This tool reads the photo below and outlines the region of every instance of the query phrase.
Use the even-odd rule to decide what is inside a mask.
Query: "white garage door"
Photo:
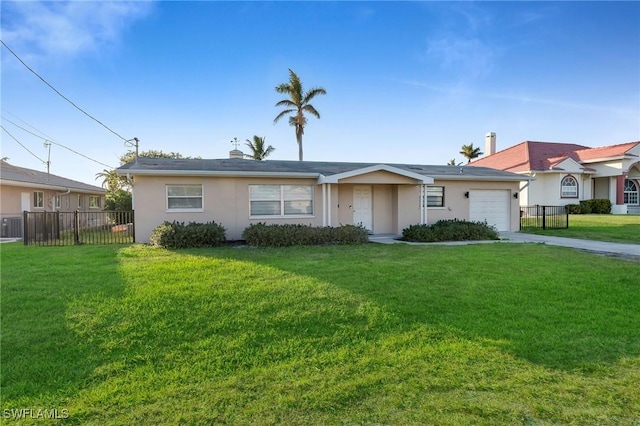
[[[469,190],[470,208],[470,221],[486,222],[490,225],[494,226],[499,231],[510,231],[510,190]]]

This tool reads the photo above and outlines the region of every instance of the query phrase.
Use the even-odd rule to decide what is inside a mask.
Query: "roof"
[[[587,163],[591,160],[599,160],[624,157],[633,148],[640,144],[640,141],[616,145],[594,148],[568,143],[554,143],[546,142],[526,141],[496,153],[474,161],[470,164],[477,166],[491,167],[502,170],[514,172],[541,171],[553,170],[554,166],[568,158],[572,159],[579,163]]]
[[[392,170],[399,169],[405,176],[423,176],[426,184],[430,178],[465,180],[503,180],[522,181],[523,177],[516,174],[484,167],[382,163],[328,162],[298,161],[270,160],[260,161],[236,158],[228,159],[176,159],[139,157],[137,163],[132,161],[116,169],[119,174],[144,175],[168,175],[223,176],[260,176],[317,178],[335,175],[350,175],[359,170],[363,173],[374,170]]]
[[[102,194],[106,192],[103,188],[96,186],[87,184],[48,173],[30,169],[18,167],[10,164],[5,161],[0,161],[0,183],[8,185],[19,185],[40,188],[50,188],[56,190],[74,190],[75,192],[98,193]]]

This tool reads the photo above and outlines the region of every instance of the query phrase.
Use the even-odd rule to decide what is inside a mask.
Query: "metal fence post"
[[[74,210],[74,244],[80,244],[79,233],[79,213],[77,209],[75,212]]]
[[[546,230],[546,206],[542,206],[542,229],[545,230]]]

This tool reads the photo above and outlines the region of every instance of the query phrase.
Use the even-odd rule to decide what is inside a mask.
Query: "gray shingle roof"
[[[29,184],[29,186],[40,186],[44,188],[65,189],[71,189],[77,192],[100,193],[106,193],[105,189],[100,187],[87,184],[55,175],[31,169],[23,168],[12,165],[4,161],[0,161],[0,180]]]
[[[251,175],[258,173],[273,174],[290,174],[321,175],[328,176],[383,164],[410,172],[441,179],[488,180],[526,180],[526,177],[513,173],[484,167],[466,166],[429,165],[409,164],[381,163],[329,162],[269,160],[261,161],[234,158],[228,159],[184,159],[152,158],[140,157],[137,162],[130,162],[115,170],[119,173],[124,174],[128,173],[133,174],[160,175],[164,173],[174,175],[184,174],[189,175],[195,174],[202,175],[218,175],[226,173],[237,175],[244,173]]]

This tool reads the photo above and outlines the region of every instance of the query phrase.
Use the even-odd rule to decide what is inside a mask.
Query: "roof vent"
[[[244,156],[243,152],[237,149],[232,149],[234,150],[229,151],[229,158],[240,158],[240,159],[244,158]]]

